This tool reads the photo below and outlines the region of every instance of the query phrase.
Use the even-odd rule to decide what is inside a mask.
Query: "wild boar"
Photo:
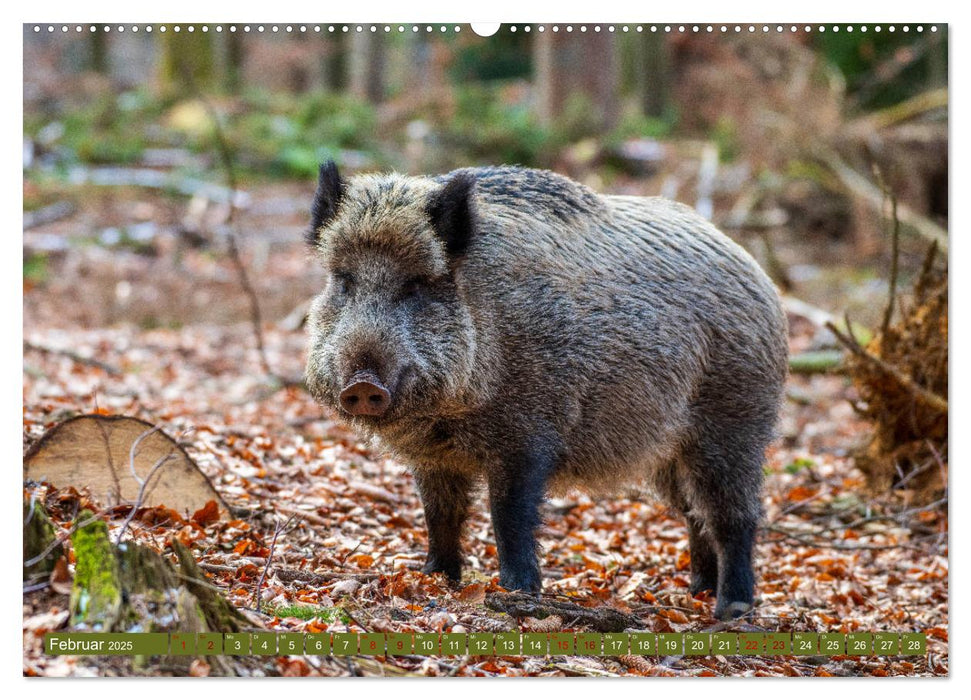
[[[575,487],[607,493],[625,484],[644,484],[686,517],[689,538],[692,592],[715,590],[717,617],[737,616],[751,607],[753,595],[752,549],[760,517],[763,452],[772,439],[787,372],[787,328],[776,289],[749,254],[688,207],[660,198],[602,195],[552,172],[512,167],[466,168],[436,178],[374,173],[343,180],[332,162],[321,166],[308,238],[328,274],[327,286],[312,305],[306,382],[314,397],[365,436],[374,438],[411,468],[424,507],[428,533],[427,571],[458,579],[461,573],[460,537],[477,483],[487,486],[502,586],[532,592],[542,588],[535,534],[545,494]]]

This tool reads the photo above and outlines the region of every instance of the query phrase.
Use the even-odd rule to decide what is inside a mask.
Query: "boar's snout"
[[[387,411],[391,403],[391,393],[381,382],[376,375],[370,372],[359,372],[354,374],[339,396],[341,408],[349,414],[357,416],[381,416]]]

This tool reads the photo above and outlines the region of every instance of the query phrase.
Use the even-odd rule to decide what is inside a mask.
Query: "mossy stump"
[[[122,603],[122,590],[119,565],[110,542],[106,522],[92,518],[92,512],[85,510],[78,515],[79,522],[91,521],[76,529],[71,539],[76,561],[74,580],[70,598],[71,624],[98,631],[108,631],[115,628],[120,616]]]
[[[71,624],[74,629],[122,632],[238,632],[248,625],[247,620],[215,590],[198,567],[190,551],[177,539],[171,544],[179,560],[178,568],[154,551],[130,541],[115,545],[109,540],[107,526],[102,520],[94,520],[77,529],[72,538],[76,561],[75,577],[71,595]],[[232,674],[229,664],[218,663],[213,667],[223,674]],[[90,511],[84,511],[78,516],[80,522],[93,519]],[[189,663],[191,658],[171,657],[169,663]]]
[[[23,510],[23,582],[34,583],[49,576],[58,560],[62,557],[64,552],[61,544],[55,544],[56,536],[55,530],[44,508],[38,503],[25,500]],[[38,558],[36,562],[31,561]]]

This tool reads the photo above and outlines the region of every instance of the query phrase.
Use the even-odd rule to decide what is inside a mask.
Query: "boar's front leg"
[[[535,532],[540,523],[539,507],[544,497],[548,477],[554,468],[554,457],[551,451],[536,445],[509,455],[503,463],[489,472],[487,476],[492,522],[497,544],[500,572],[500,585],[507,589],[534,592],[541,591],[541,578]]]
[[[450,579],[457,582],[461,579],[462,558],[460,541],[463,526],[468,514],[473,481],[465,474],[453,471],[420,469],[415,471],[415,479],[424,509],[429,542],[427,559],[422,571],[426,573],[443,573]]]

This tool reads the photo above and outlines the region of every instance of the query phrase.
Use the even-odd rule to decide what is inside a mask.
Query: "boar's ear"
[[[445,244],[448,255],[453,258],[461,257],[465,252],[473,232],[474,216],[472,195],[475,184],[475,177],[469,172],[460,172],[451,178],[429,203],[427,211],[435,231]]]
[[[307,242],[312,246],[318,244],[320,228],[328,223],[336,214],[345,189],[345,184],[341,179],[336,165],[332,159],[319,166],[318,183],[311,210],[311,226],[306,235]]]

